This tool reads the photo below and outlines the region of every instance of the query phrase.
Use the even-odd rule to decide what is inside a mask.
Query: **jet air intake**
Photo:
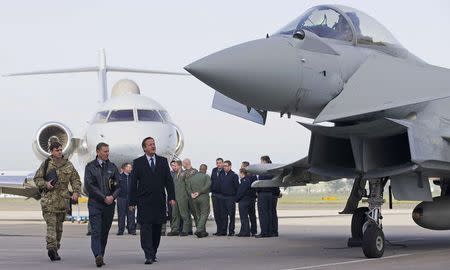
[[[45,124],[39,128],[33,143],[33,150],[36,156],[40,159],[45,159],[50,155],[49,148],[51,142],[56,141],[62,144],[63,152],[64,155],[69,155],[73,153],[75,146],[72,139],[72,135],[71,131],[67,127],[60,123],[55,122],[51,122]]]

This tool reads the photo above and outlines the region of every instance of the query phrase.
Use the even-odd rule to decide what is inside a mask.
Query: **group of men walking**
[[[96,158],[85,166],[84,182],[86,191],[89,197],[88,204],[89,217],[91,230],[91,248],[97,268],[105,265],[104,259],[109,233],[113,219],[116,201],[121,213],[128,214],[128,230],[129,234],[135,234],[134,212],[137,207],[137,221],[141,226],[140,240],[145,256],[145,264],[151,264],[157,261],[156,253],[160,242],[162,224],[166,222],[166,201],[172,206],[176,204],[173,182],[167,159],[156,154],[156,146],[153,138],[147,137],[142,142],[142,148],[145,154],[133,161],[133,165],[125,164],[120,175],[116,165],[109,161],[109,145],[105,143],[99,143],[96,147]],[[47,225],[47,244],[48,256],[52,261],[61,260],[58,252],[62,235],[64,221],[69,201],[76,203],[81,192],[81,183],[79,175],[70,161],[62,155],[62,145],[58,142],[52,142],[49,146],[50,157],[43,162],[35,174],[34,181],[42,195],[41,204],[43,215]],[[123,234],[125,215],[119,214],[119,234]],[[73,196],[69,191],[69,183],[72,188]],[[121,211],[128,206],[128,212]]]
[[[120,174],[116,165],[109,160],[109,144],[99,143],[96,148],[96,158],[86,165],[84,176],[85,189],[89,196],[88,205],[91,234],[91,248],[97,268],[105,265],[104,257],[116,203],[118,211],[118,235],[124,235],[125,223],[129,234],[136,235],[135,212],[137,208],[137,222],[140,226],[140,241],[145,257],[145,265],[157,262],[156,254],[169,216],[171,230],[167,236],[185,236],[193,234],[191,216],[193,216],[196,228],[195,235],[199,238],[207,237],[206,224],[210,211],[210,191],[212,195],[213,210],[217,228],[215,236],[235,236],[235,222],[236,202],[238,202],[241,228],[237,236],[244,237],[254,236],[258,237],[269,237],[278,236],[278,228],[276,205],[280,192],[278,188],[251,188],[251,184],[257,180],[273,179],[270,175],[252,175],[247,172],[248,162],[242,162],[238,176],[232,169],[231,161],[218,158],[210,177],[207,173],[207,166],[203,163],[198,170],[192,167],[190,159],[171,161],[171,171],[166,158],[156,155],[156,146],[153,138],[147,137],[142,142],[142,148],[145,154],[131,163],[123,163]],[[50,157],[43,162],[35,174],[34,181],[42,196],[41,203],[43,215],[47,225],[47,235],[46,239],[49,258],[53,261],[62,259],[58,254],[63,228],[63,224],[69,200],[76,204],[81,191],[81,183],[79,175],[70,161],[62,155],[62,145],[58,142],[52,142],[49,147]],[[255,205],[257,199],[261,232],[257,236]],[[269,156],[262,156],[260,162],[271,163]],[[69,193],[69,183],[73,192]]]

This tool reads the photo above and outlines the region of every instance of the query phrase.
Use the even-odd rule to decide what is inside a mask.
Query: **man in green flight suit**
[[[187,236],[189,231],[192,227],[192,223],[189,214],[188,205],[189,207],[189,198],[188,194],[186,190],[185,179],[185,173],[181,170],[182,164],[180,160],[176,160],[173,169],[173,176],[175,191],[175,198],[177,203],[172,207],[172,211],[171,230],[166,236],[176,236],[178,235],[183,236]],[[182,230],[180,233],[180,226],[181,220],[183,224]]]
[[[34,179],[35,184],[41,193],[41,205],[43,217],[47,226],[47,233],[46,238],[48,254],[51,261],[62,260],[58,253],[63,230],[63,226],[70,199],[76,204],[81,190],[81,183],[79,175],[70,161],[62,155],[62,145],[55,141],[50,143],[49,149],[51,156],[42,163],[36,173]],[[69,183],[74,194],[70,197]]]
[[[210,211],[210,200],[209,195],[211,184],[211,180],[210,176],[202,172],[198,172],[189,178],[189,179],[186,183],[186,188],[192,199],[196,218],[196,230],[195,235],[199,238],[206,237],[209,235],[206,231],[206,224]],[[207,171],[205,169],[201,171]]]

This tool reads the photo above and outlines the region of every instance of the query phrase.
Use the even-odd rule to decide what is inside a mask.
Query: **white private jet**
[[[70,69],[64,69],[8,74],[4,76],[16,76],[44,74],[84,72],[98,72],[99,77],[102,104],[88,125],[83,137],[78,138],[74,137],[70,129],[62,123],[56,122],[47,122],[39,128],[32,144],[33,151],[37,158],[42,161],[49,157],[48,144],[50,139],[57,139],[62,143],[64,156],[68,156],[82,177],[84,173],[84,167],[95,155],[96,146],[100,141],[110,144],[110,160],[118,166],[126,162],[130,162],[142,154],[141,142],[144,137],[151,136],[156,139],[158,154],[170,160],[180,155],[184,146],[184,138],[180,129],[172,120],[168,112],[157,102],[151,98],[140,95],[140,89],[136,83],[128,79],[120,80],[113,86],[110,99],[107,99],[107,86],[106,73],[111,71],[174,75],[189,75],[184,73],[124,68],[107,66],[103,48],[100,52],[100,63],[98,67],[86,67]],[[32,180],[34,176],[35,170],[31,171],[0,171],[0,193],[16,195],[39,199],[40,195]]]

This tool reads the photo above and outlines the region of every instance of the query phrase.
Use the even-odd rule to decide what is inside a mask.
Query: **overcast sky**
[[[97,65],[97,50],[105,47],[108,64],[140,68],[153,68],[181,71],[184,66],[215,51],[240,43],[262,37],[277,30],[312,6],[331,2],[317,1],[112,1],[20,1],[4,1],[0,2],[0,26],[2,37],[0,44],[0,73],[83,66]],[[185,149],[182,157],[191,157],[195,166],[202,162],[212,165],[217,156],[232,160],[236,164],[243,160],[257,162],[261,154],[269,154],[274,162],[292,162],[308,154],[309,132],[295,122],[301,118],[281,119],[274,113],[270,114],[265,127],[211,109],[213,90],[193,77],[157,76],[115,73],[108,76],[109,90],[116,80],[124,78],[132,79],[140,86],[142,94],[154,98],[166,108],[185,134]],[[57,121],[64,123],[77,135],[81,136],[86,124],[98,107],[99,93],[96,73],[24,77],[0,77],[0,122],[1,126],[0,149],[0,170],[34,170],[38,163],[32,151],[31,145],[36,131],[44,122]],[[334,1],[364,11],[384,24],[407,49],[430,64],[450,68],[449,38],[450,16],[450,1]]]

